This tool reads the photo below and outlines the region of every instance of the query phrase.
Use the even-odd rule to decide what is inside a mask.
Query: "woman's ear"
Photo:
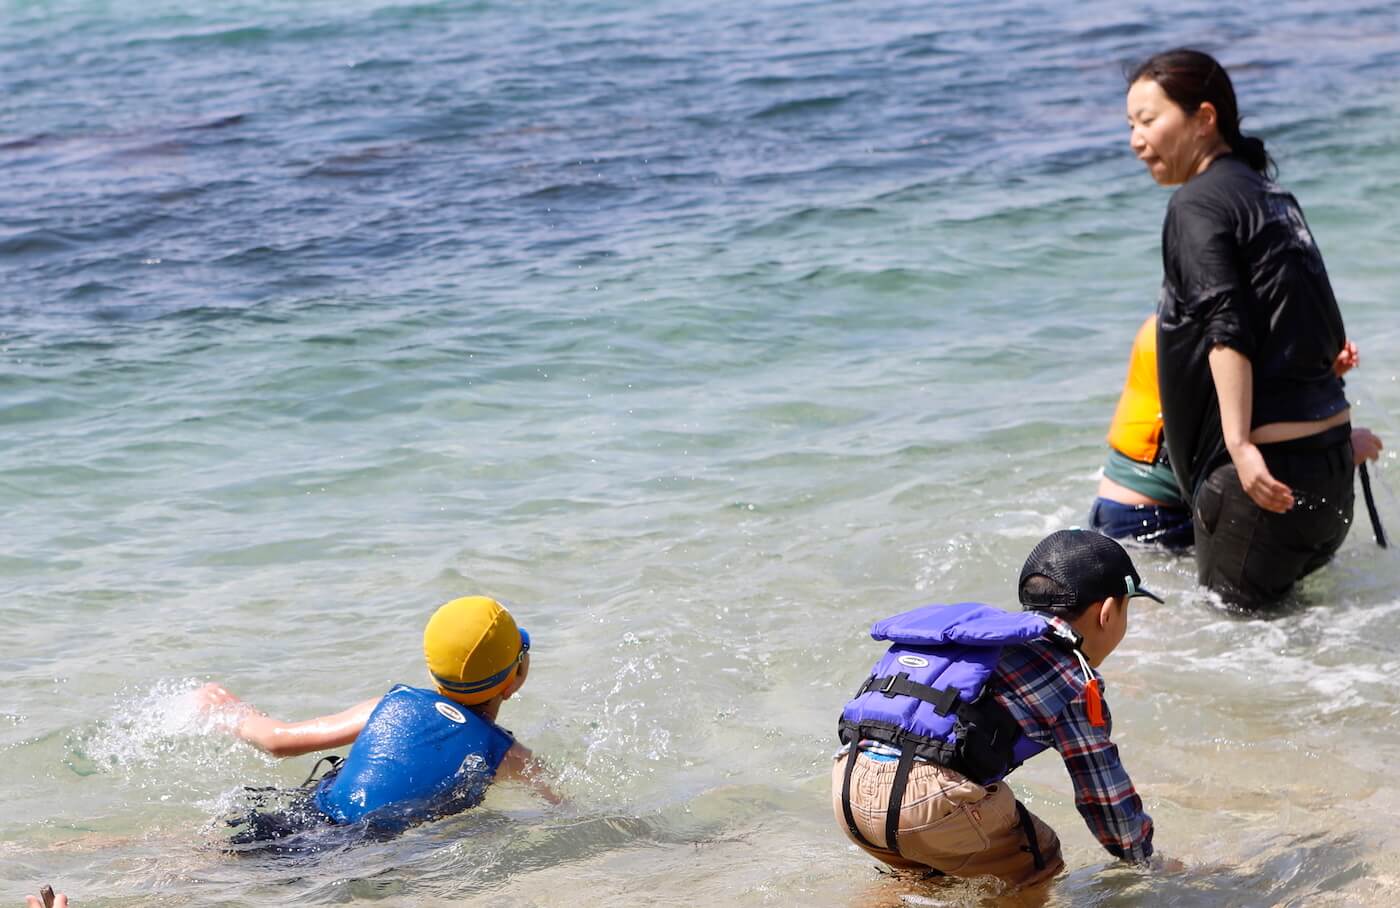
[[[1201,103],[1194,116],[1197,120],[1200,138],[1209,138],[1212,133],[1219,134],[1219,120],[1218,111],[1211,102],[1207,101]]]

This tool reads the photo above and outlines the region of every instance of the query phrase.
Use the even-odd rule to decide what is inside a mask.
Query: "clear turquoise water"
[[[1125,150],[1122,65],[1160,48],[1191,41],[1221,55],[1318,236],[1364,365],[1350,385],[1357,418],[1400,447],[1394,237],[1400,229],[1400,33],[1394,8],[1363,3],[992,5],[338,3],[182,4],[0,3],[0,493],[7,531],[0,555],[0,879],[11,902],[46,879],[96,905],[317,904],[881,904],[911,890],[960,904],[1013,904],[983,886],[928,890],[883,880],[848,847],[830,815],[826,776],[839,707],[878,651],[863,634],[871,620],[925,601],[983,599],[1010,606],[1015,571],[1040,534],[1083,519],[1133,332],[1156,298],[1159,220],[1166,198]],[[1190,564],[1147,553],[1139,563],[1171,605],[1142,611],[1106,671],[1124,757],[1158,824],[1158,847],[1189,870],[1149,877],[1113,868],[1076,816],[1064,771],[1048,756],[1017,773],[1018,792],[1061,831],[1071,865],[1052,904],[1394,904],[1400,845],[1392,828],[1400,565],[1360,528],[1291,613],[1270,622],[1229,616],[1195,588]],[[422,678],[418,635],[436,603],[471,591],[508,600],[536,640],[533,675],[505,722],[557,767],[572,803],[560,811],[499,787],[482,808],[392,841],[295,861],[228,859],[211,847],[243,785],[296,784],[311,760],[274,765],[199,727],[181,692],[214,677],[276,715],[305,718]],[[1400,529],[1394,453],[1375,467],[1383,514]]]

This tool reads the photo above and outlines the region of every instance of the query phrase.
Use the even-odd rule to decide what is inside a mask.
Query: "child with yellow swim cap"
[[[195,694],[204,712],[232,714],[231,731],[244,741],[273,756],[286,757],[352,744],[350,753],[338,770],[321,782],[312,796],[316,806],[331,822],[350,824],[393,808],[396,812],[450,802],[462,807],[459,796],[471,782],[477,798],[492,779],[522,779],[553,804],[562,800],[544,781],[530,751],[495,722],[502,704],[519,690],[528,676],[530,638],[503,605],[485,596],[470,596],[450,601],[437,609],[426,624],[423,641],[425,659],[434,690],[397,685],[381,697],[367,699],[343,711],[299,722],[287,722],[264,715],[214,682],[203,687]]]

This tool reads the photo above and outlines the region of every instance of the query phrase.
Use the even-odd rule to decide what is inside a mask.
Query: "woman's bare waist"
[[[1289,441],[1314,435],[1348,422],[1350,418],[1350,412],[1348,408],[1322,420],[1278,422],[1271,423],[1254,428],[1250,434],[1250,441],[1255,444],[1268,444]]]

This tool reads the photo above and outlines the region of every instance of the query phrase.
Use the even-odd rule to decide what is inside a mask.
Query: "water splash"
[[[136,789],[158,791],[160,802],[180,798],[194,802],[219,796],[233,783],[261,774],[265,783],[275,762],[240,743],[228,733],[234,719],[226,714],[203,714],[194,695],[201,682],[191,678],[160,681],[151,686],[118,692],[108,718],[86,731],[77,731],[70,737],[68,766],[79,775],[108,774],[117,777],[122,784]]]

